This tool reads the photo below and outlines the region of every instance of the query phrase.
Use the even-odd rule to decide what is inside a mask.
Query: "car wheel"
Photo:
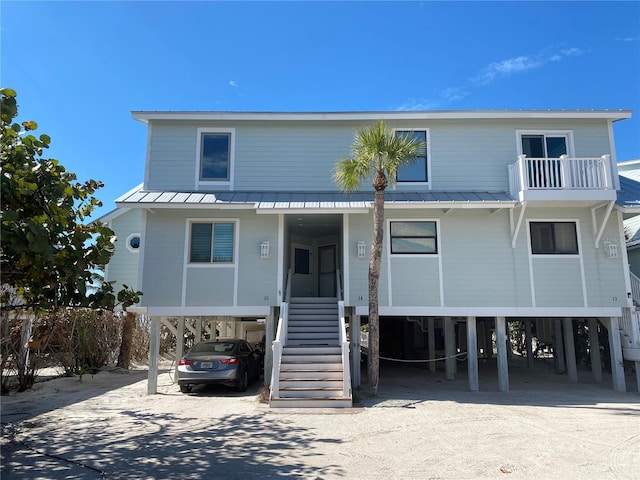
[[[181,393],[190,393],[192,390],[192,386],[188,385],[181,385],[179,386]]]
[[[248,373],[246,369],[245,369],[239,374],[239,378],[237,380],[237,391],[240,392],[244,392],[247,390],[248,386]]]

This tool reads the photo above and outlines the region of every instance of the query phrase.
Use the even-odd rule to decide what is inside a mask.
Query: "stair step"
[[[287,323],[289,327],[296,326],[305,326],[309,325],[314,326],[330,326],[337,327],[339,324],[338,320],[334,317],[330,319],[326,319],[312,318],[304,317],[306,318],[297,318],[293,319],[289,318]]]
[[[290,307],[288,313],[289,311],[289,318],[304,318],[309,317],[316,318],[337,319],[338,313],[337,309],[299,309]]]
[[[327,346],[336,345],[338,338],[324,339],[317,339],[314,338],[310,339],[289,339],[288,345],[293,346]]]
[[[280,391],[285,390],[295,390],[310,389],[314,390],[321,389],[342,389],[342,378],[332,379],[334,378],[325,379],[321,378],[307,379],[289,378],[285,379],[281,378],[279,385]]]
[[[333,372],[338,371],[342,372],[342,362],[311,363],[295,362],[289,363],[281,363],[280,369],[280,373],[285,372],[313,371],[314,372]]]
[[[343,391],[341,387],[337,388],[325,387],[327,388],[289,388],[283,389],[282,387],[279,391],[280,398],[343,398],[342,393]]]
[[[330,339],[334,339],[334,343],[338,343],[338,332],[323,332],[308,331],[304,332],[289,332],[287,336],[288,339],[324,339],[322,340]]]
[[[335,345],[322,345],[318,346],[298,345],[288,345],[283,348],[283,354],[303,355],[312,354],[341,354],[342,350],[340,346],[333,344]]]
[[[352,401],[350,398],[338,397],[333,398],[318,399],[308,398],[288,398],[270,399],[270,408],[352,408]]]
[[[297,325],[293,326],[289,326],[288,330],[289,334],[294,333],[298,333],[315,332],[320,333],[322,332],[337,333],[338,328],[337,325],[327,326],[303,325]]]
[[[303,303],[333,303],[337,304],[337,297],[290,297],[290,303],[294,304]]]
[[[336,379],[342,380],[343,374],[342,368],[338,370],[324,370],[320,371],[316,370],[284,370],[279,373],[280,380],[296,380],[319,379],[321,380]]]
[[[342,363],[342,356],[339,354],[297,354],[299,355],[286,353],[282,355],[281,363]]]

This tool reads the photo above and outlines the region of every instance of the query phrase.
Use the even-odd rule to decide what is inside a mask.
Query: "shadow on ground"
[[[314,450],[316,446],[326,443],[340,443],[334,439],[317,437],[311,429],[300,427],[280,418],[271,418],[262,414],[241,414],[224,416],[206,421],[166,414],[150,414],[131,411],[114,411],[117,421],[80,420],[74,423],[72,419],[61,431],[46,425],[46,419],[21,424],[22,431],[13,431],[12,453],[7,462],[3,462],[2,479],[32,478],[183,479],[221,478],[227,479],[266,478],[334,478],[344,476],[342,467],[330,464],[319,468],[307,466],[307,457],[321,455]],[[30,451],[19,438],[28,431]]]

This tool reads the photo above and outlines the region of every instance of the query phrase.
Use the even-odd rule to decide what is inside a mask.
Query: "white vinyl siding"
[[[146,189],[173,190],[208,189],[207,185],[198,186],[198,131],[233,131],[234,161],[230,172],[234,182],[222,182],[214,188],[244,191],[267,191],[290,190],[295,185],[295,191],[326,191],[337,190],[332,174],[336,160],[350,155],[354,132],[364,124],[358,121],[332,122],[245,122],[187,121],[182,123],[172,122],[154,122],[151,133],[148,171]],[[575,145],[575,155],[579,157],[597,157],[611,152],[608,126],[605,120],[518,119],[514,120],[435,120],[406,123],[395,121],[386,122],[389,129],[422,129],[428,132],[428,154],[430,169],[429,185],[419,186],[425,189],[463,191],[508,191],[507,165],[516,162],[518,153],[516,131],[572,131]],[[417,184],[401,182],[394,187],[398,190],[417,189]],[[371,182],[362,183],[361,190],[372,191]]]

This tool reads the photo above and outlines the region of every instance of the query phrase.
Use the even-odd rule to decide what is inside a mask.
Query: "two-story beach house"
[[[354,194],[341,193],[331,177],[337,160],[349,156],[356,129],[381,119],[398,135],[412,134],[427,143],[417,160],[398,173],[397,183],[386,191],[385,238],[380,285],[381,353],[392,358],[442,359],[448,379],[456,373],[456,354],[466,352],[469,389],[479,390],[480,357],[496,361],[499,390],[509,390],[508,322],[523,321],[529,358],[534,336],[539,343],[550,343],[569,381],[577,382],[574,330],[578,321],[588,329],[593,378],[602,380],[601,336],[610,355],[613,389],[625,391],[624,359],[640,362],[640,347],[622,220],[640,212],[640,206],[621,190],[616,162],[612,123],[631,117],[630,111],[446,111],[299,113],[179,112],[135,111],[132,117],[148,126],[144,183],[117,199],[117,209],[103,218],[118,234],[117,252],[107,269],[108,278],[144,291],[139,308],[152,318],[149,393],[156,392],[157,356],[160,324],[166,325],[178,336],[241,336],[254,342],[266,335],[265,382],[271,386],[271,406],[351,405],[351,387],[360,385],[360,332],[366,329],[368,309],[368,262],[371,243],[373,190],[369,182]]]

